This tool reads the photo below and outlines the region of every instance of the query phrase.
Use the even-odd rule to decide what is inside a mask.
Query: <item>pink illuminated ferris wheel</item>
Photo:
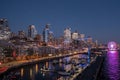
[[[112,41],[108,43],[108,49],[111,50],[117,50],[117,43],[113,41]]]

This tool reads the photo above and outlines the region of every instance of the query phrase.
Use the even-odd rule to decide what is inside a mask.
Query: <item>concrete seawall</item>
[[[98,80],[99,78],[100,73],[103,66],[104,61],[105,57],[103,55],[103,57],[98,68],[96,73],[95,78],[94,80]]]

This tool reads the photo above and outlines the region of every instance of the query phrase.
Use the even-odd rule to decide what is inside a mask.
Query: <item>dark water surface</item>
[[[120,52],[118,51],[108,51],[106,55],[105,61],[104,61],[102,70],[100,75],[100,79],[98,80],[120,80]]]

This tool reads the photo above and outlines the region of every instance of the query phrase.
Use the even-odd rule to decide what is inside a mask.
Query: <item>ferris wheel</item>
[[[108,50],[115,51],[113,50],[117,50],[117,43],[113,41],[112,41],[108,43]]]

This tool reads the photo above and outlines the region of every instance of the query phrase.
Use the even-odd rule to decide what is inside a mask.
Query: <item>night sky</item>
[[[25,30],[27,33],[27,29],[30,24],[31,24],[35,25],[38,32],[39,33],[41,34],[43,29],[47,23],[51,24],[50,27],[50,28],[54,33],[55,36],[58,36],[63,35],[63,30],[67,27],[71,27],[73,33],[76,29],[79,33],[83,33],[87,36],[91,36],[94,40],[98,40],[98,42],[101,42],[106,43],[109,41],[115,41],[119,43],[120,43],[120,0],[0,0],[0,18],[7,18],[11,29],[11,31],[16,32],[20,30]]]

